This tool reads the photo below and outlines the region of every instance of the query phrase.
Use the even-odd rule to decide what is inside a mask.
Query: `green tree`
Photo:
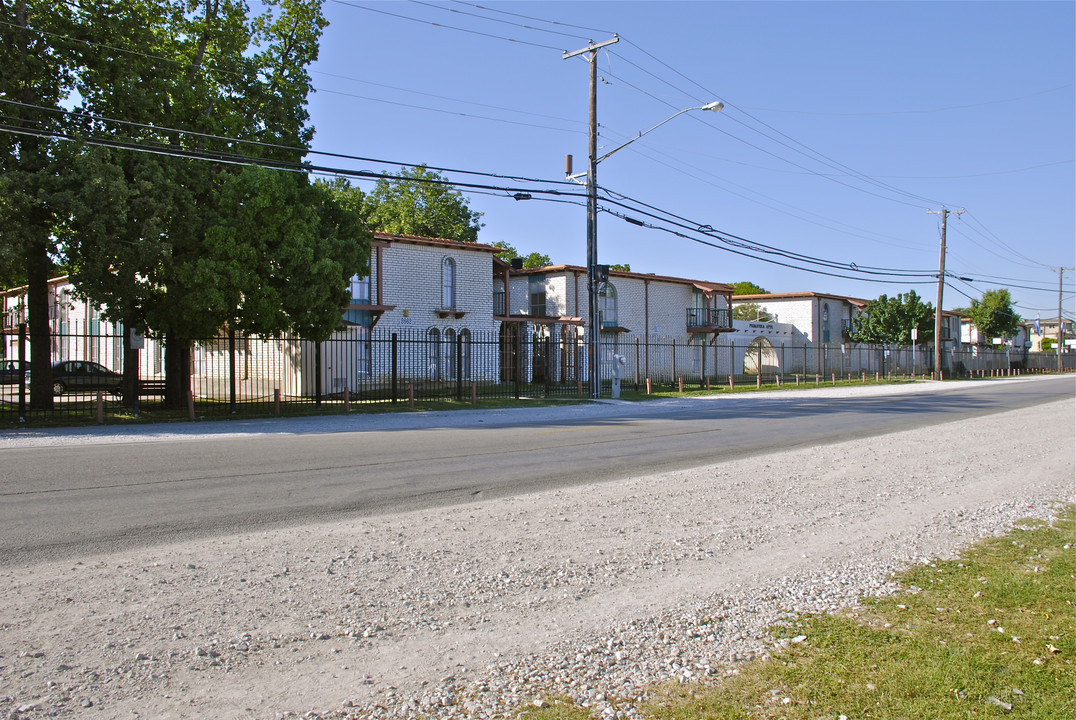
[[[769,312],[765,310],[757,303],[745,303],[734,305],[732,315],[733,319],[766,322],[772,321],[773,317]],[[754,294],[752,293],[743,293],[746,294]]]
[[[967,310],[967,315],[978,330],[980,343],[985,344],[991,344],[993,338],[1000,337],[1012,337],[1015,333],[1022,318],[1014,312],[1010,292],[1005,289],[991,289],[984,292],[982,298],[978,300],[972,298],[971,305]]]
[[[76,214],[68,248],[77,289],[92,300],[106,304],[112,317],[131,327],[147,327],[165,335],[168,403],[181,404],[189,383],[189,354],[193,339],[217,334],[223,326],[255,332],[299,331],[318,339],[335,328],[347,279],[365,265],[369,241],[352,198],[341,206],[342,190],[311,185],[306,176],[255,166],[300,163],[312,136],[305,102],[311,87],[306,67],[316,58],[323,20],[320,0],[286,0],[264,4],[262,13],[251,16],[242,0],[129,0],[97,4],[86,31],[116,47],[138,47],[121,63],[107,57],[87,64],[77,87],[89,119],[83,130],[142,145],[162,146],[193,158],[116,151],[91,157],[82,212]],[[223,154],[248,165],[207,161]],[[118,125],[102,118],[121,117],[138,124]]]
[[[611,270],[625,272],[631,272],[630,264],[613,264],[609,266]]]
[[[916,344],[928,344],[934,341],[934,311],[930,303],[923,303],[914,290],[891,298],[884,294],[876,300],[868,301],[864,308],[863,313],[853,319],[851,336],[856,342],[905,346],[912,346],[911,331],[914,328],[918,330]]]
[[[467,199],[451,185],[444,176],[423,166],[418,166],[409,170],[405,168],[395,175],[387,174],[383,175],[367,199],[367,219],[372,228],[378,231],[449,239],[464,242],[476,242],[481,223],[482,213],[470,209]]]
[[[0,283],[7,285],[24,282],[28,285],[27,302],[30,354],[36,368],[30,380],[30,406],[46,410],[52,406],[50,365],[51,341],[49,318],[48,277],[56,271],[57,249],[54,235],[69,211],[71,185],[67,176],[75,147],[49,137],[68,128],[61,105],[72,93],[74,72],[79,63],[79,44],[71,39],[76,22],[75,5],[61,0],[0,0],[0,110],[6,116],[5,123],[20,132],[0,132]]]
[[[746,281],[742,281],[740,282],[732,283],[733,291],[733,295],[767,294],[769,292],[754,283]]]
[[[506,262],[513,260],[518,258],[522,260],[522,266],[529,269],[548,266],[552,264],[550,257],[546,254],[536,252],[532,252],[524,256],[519,254],[516,248],[505,241],[501,240],[493,243],[491,246],[501,248],[500,252],[496,253],[497,257]]]

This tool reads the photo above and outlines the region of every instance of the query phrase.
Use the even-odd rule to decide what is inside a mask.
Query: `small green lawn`
[[[831,720],[898,719],[965,720],[1012,717],[1033,720],[1076,718],[1076,604],[1076,506],[1067,506],[1053,523],[1025,522],[1005,537],[983,540],[952,561],[940,561],[910,569],[897,577],[901,590],[889,597],[865,599],[858,609],[840,614],[803,616],[776,629],[777,636],[803,638],[769,660],[743,665],[739,673],[707,686],[687,685],[657,689],[643,716],[659,720]],[[530,720],[574,720],[588,717],[584,710],[563,702],[547,709],[528,708],[520,714]]]

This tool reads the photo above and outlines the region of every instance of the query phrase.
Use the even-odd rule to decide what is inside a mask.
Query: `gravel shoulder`
[[[975,537],[1002,531],[1022,517],[1048,517],[1058,503],[1076,500],[1076,402],[1071,397],[1042,406],[865,440],[783,452],[690,470],[423,511],[240,535],[0,571],[0,712],[2,717],[182,718],[371,717],[486,717],[555,692],[571,696],[603,717],[633,718],[642,685],[718,677],[774,650],[764,628],[790,611],[829,610],[853,603],[859,595],[887,592],[890,572],[909,563],[947,555]],[[20,442],[43,445],[74,441],[78,433],[19,438]]]

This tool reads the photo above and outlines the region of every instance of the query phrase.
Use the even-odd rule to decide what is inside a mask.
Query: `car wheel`
[[[62,395],[66,391],[66,387],[64,383],[60,381],[53,382],[53,392],[54,396],[58,396]]]

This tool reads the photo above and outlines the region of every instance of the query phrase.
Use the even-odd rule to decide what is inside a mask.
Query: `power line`
[[[555,51],[563,52],[563,48],[527,41],[489,33],[482,32],[413,17],[340,0],[329,0],[334,3],[355,9],[361,10],[440,28],[452,30],[478,36]]]
[[[456,4],[469,6],[491,12],[519,18],[532,21],[543,22],[549,24],[597,33],[604,35],[612,35],[617,34],[612,31],[588,27],[528,16],[499,9],[484,6],[459,0],[450,0]],[[590,39],[584,38],[580,37],[580,39]]]
[[[579,35],[566,33],[559,31],[535,27],[497,18],[492,18],[475,13],[444,7],[420,0],[407,0],[411,3],[443,11],[503,24],[510,25],[521,28],[540,32],[544,32],[571,38],[578,40],[589,41],[589,38]]]

